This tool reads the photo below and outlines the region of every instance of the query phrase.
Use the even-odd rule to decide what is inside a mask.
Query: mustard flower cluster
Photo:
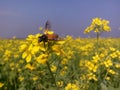
[[[84,32],[86,34],[91,32],[92,31],[96,32],[95,33],[108,32],[111,30],[110,26],[108,25],[109,23],[109,21],[104,19],[98,18],[93,18],[92,21],[91,25],[86,28]]]

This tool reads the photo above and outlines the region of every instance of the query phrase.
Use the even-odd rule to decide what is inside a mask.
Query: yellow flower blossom
[[[100,25],[102,24],[101,18],[93,18],[93,24]]]
[[[13,61],[11,64],[10,62],[10,69],[13,70],[15,69],[15,65]]]
[[[0,82],[0,87],[1,89],[4,85],[4,83]]]
[[[45,29],[44,34],[54,34],[54,31],[46,30]]]
[[[100,18],[93,18],[92,21],[91,25],[84,30],[84,34],[91,32],[89,31],[94,31],[96,33],[101,33],[102,31],[106,32],[110,31],[111,28],[108,26],[109,22],[108,20],[103,19],[103,20]]]
[[[113,58],[116,58],[117,57],[117,53],[114,52],[109,55]]]
[[[61,54],[61,49],[59,45],[54,45],[53,47],[52,45],[52,50],[55,51],[56,54],[59,55]]]
[[[115,64],[116,69],[117,68],[120,68],[120,64]]]
[[[107,68],[113,65],[112,61],[109,59],[103,62],[106,68]]]
[[[46,62],[48,59],[48,55],[46,54],[43,54],[39,55],[37,58],[36,56],[36,61],[41,64],[46,64]]]
[[[7,50],[6,50],[4,54],[4,57],[10,57],[11,55],[11,51]]]
[[[38,76],[35,76],[32,78],[33,80],[34,81],[38,80]]]
[[[36,68],[34,66],[28,63],[25,67],[25,68],[30,70],[34,70]]]
[[[117,73],[111,69],[109,69],[108,72],[114,75],[115,74]]]
[[[101,53],[100,55],[100,59],[104,58],[105,56],[105,54]]]
[[[30,52],[31,51],[26,51],[24,52],[23,52],[22,56],[23,60],[25,58],[27,63],[29,63],[31,60],[32,56]]]
[[[23,59],[27,57],[27,52],[23,52],[22,57]]]
[[[59,40],[61,41],[56,41],[58,42],[56,43],[61,45],[65,43],[65,41],[63,40]]]
[[[32,57],[31,54],[27,54],[29,55],[26,57],[26,62],[29,63],[30,62]]]
[[[62,65],[67,64],[68,60],[64,58],[61,62],[61,64],[64,64]]]
[[[107,76],[105,79],[109,81],[110,79],[111,78]]]
[[[80,90],[80,89],[76,84],[68,83],[66,87],[65,86],[65,90]]]
[[[57,67],[54,65],[51,66],[51,71],[54,72],[56,71]]]
[[[18,72],[21,72],[21,69],[19,67]]]
[[[96,55],[91,58],[93,58],[93,62],[96,63],[100,60],[100,57],[97,55]]]
[[[14,58],[18,58],[20,56],[18,54],[14,54]]]
[[[106,25],[103,26],[103,27],[105,31],[110,31],[110,27]]]
[[[60,71],[60,75],[63,76],[65,75],[66,71],[64,69]]]
[[[91,80],[93,79],[94,81],[98,81],[98,80],[95,74],[91,73],[89,74],[87,74],[88,79]]]
[[[22,77],[21,75],[18,79],[20,80],[18,81],[23,81],[24,79],[23,75]]]
[[[85,61],[85,66],[91,71],[96,72],[98,68],[98,65],[96,65],[92,62],[88,61],[86,63]]]
[[[57,84],[58,87],[62,87],[63,85],[63,81],[58,81]]]
[[[81,75],[83,76],[80,76],[81,81],[82,80],[86,80],[86,76],[85,75]]]
[[[25,39],[28,41],[32,41],[36,38],[35,37],[34,35],[27,35],[29,36]]]
[[[22,52],[27,49],[27,45],[25,44],[24,44],[20,46],[19,50]]]
[[[22,64],[24,63],[24,60],[19,60],[19,63]]]
[[[32,54],[36,54],[40,49],[40,46],[33,46],[32,50],[31,51]]]
[[[109,21],[104,19],[102,21],[103,25],[105,25],[109,24]]]

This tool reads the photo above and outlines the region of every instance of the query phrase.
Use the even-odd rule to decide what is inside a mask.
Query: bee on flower
[[[45,29],[43,33],[45,33],[43,35],[39,37],[38,42],[42,42],[40,41],[47,42],[49,40],[58,40],[58,34],[55,34],[54,31],[51,30],[51,26],[49,21],[47,21],[45,25]]]

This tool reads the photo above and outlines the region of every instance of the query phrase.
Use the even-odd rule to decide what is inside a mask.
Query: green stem
[[[97,54],[98,54],[99,42],[99,33],[97,33]]]
[[[59,68],[59,66],[61,62],[61,60],[59,60],[57,67],[55,78],[58,74]]]
[[[49,62],[47,61],[46,63],[49,71],[51,75],[55,85],[57,87],[55,78],[51,70]]]
[[[55,85],[55,86],[57,89],[58,90],[58,88],[56,84],[55,76],[53,74],[50,67],[50,63],[47,61],[46,60],[46,64],[48,68],[50,74]],[[45,52],[44,53],[48,52],[48,57],[49,55],[50,43],[48,41],[47,44],[48,44],[46,48],[45,41],[44,44]]]

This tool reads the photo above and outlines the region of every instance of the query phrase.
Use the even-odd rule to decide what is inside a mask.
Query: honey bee
[[[43,34],[43,35],[39,37],[38,42],[44,41],[42,42],[48,42],[49,39],[49,41],[52,40],[57,41],[58,39],[58,34],[53,34],[55,33],[51,34]]]
[[[56,40],[57,42],[58,38],[58,34],[56,34],[52,31],[51,30],[51,25],[49,21],[48,20],[45,24],[45,29],[43,33],[45,33],[43,35],[39,37],[38,42],[44,41],[42,42],[47,42],[51,40]]]

